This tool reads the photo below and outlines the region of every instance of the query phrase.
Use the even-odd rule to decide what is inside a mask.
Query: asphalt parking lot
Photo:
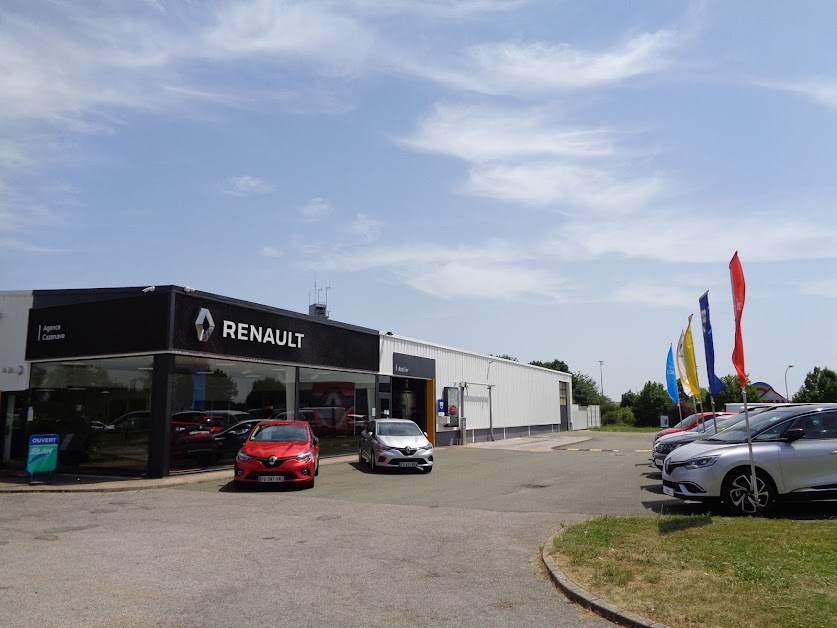
[[[622,515],[704,512],[701,506],[672,500],[661,493],[659,474],[648,465],[650,434],[588,434],[437,449],[437,467],[432,474],[411,471],[370,473],[353,462],[323,465],[315,488],[304,491],[281,485],[239,492],[230,487],[231,472],[176,487],[108,493],[33,493],[0,495],[0,615],[2,626],[242,626],[264,624],[327,626],[603,626],[611,624],[567,601],[544,575],[538,559],[539,548],[562,526],[605,514]]]

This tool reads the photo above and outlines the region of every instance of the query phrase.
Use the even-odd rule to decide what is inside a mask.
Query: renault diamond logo
[[[211,314],[207,308],[201,308],[195,321],[195,326],[199,342],[207,342],[215,328],[215,324]]]

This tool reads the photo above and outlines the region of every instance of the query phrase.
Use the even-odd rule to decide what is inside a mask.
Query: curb
[[[664,624],[652,621],[637,614],[620,608],[604,600],[593,595],[570,580],[557,564],[547,549],[553,547],[554,541],[563,531],[552,536],[544,546],[541,555],[552,582],[572,601],[592,611],[613,623],[634,628],[669,628]]]
[[[133,479],[111,480],[97,479],[90,476],[85,477],[86,484],[66,484],[62,485],[42,484],[29,485],[27,479],[22,479],[20,483],[5,486],[0,482],[0,494],[27,493],[102,493],[119,492],[165,488],[188,484],[227,479],[232,480],[233,474],[232,465],[228,468],[210,471],[201,471],[155,479]],[[320,465],[328,465],[356,461],[357,455],[348,455],[321,459]]]

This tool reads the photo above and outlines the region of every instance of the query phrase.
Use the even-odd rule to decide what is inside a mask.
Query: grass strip
[[[590,592],[620,607],[673,627],[734,626],[738,628],[837,627],[837,521],[798,521],[700,516],[606,517],[569,527],[556,538],[550,553],[569,578]]]

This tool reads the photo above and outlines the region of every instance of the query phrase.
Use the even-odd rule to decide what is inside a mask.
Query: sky
[[[596,380],[610,399],[665,379],[666,356],[694,315],[692,327],[700,385],[708,386],[698,298],[708,290],[717,376],[732,374],[734,323],[728,262],[738,251],[747,287],[741,329],[749,378],[794,394],[814,366],[837,368],[833,315],[837,309],[837,37],[837,4],[826,0],[797,3],[740,0],[735,2],[456,0],[172,0],[6,0],[0,8],[0,290],[176,285],[303,313],[315,301],[326,302],[331,319],[484,354],[515,356],[520,362],[560,360]]]

